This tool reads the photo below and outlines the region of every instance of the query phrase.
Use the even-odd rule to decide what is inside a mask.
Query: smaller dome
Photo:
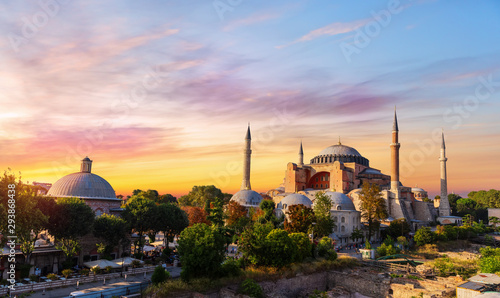
[[[354,204],[350,198],[346,195],[342,193],[338,192],[334,192],[328,191],[324,193],[331,198],[332,204],[332,209],[330,210],[347,210],[356,211]]]
[[[260,202],[263,200],[261,195],[255,191],[246,189],[239,191],[232,196],[231,201],[234,201],[240,204],[240,205],[248,207],[253,206],[259,206]]]
[[[415,187],[416,188],[412,188],[411,191],[414,192],[425,192],[425,190],[421,188]]]
[[[286,197],[281,200],[277,207],[279,209],[283,209],[283,206],[285,206],[285,210],[289,206],[302,204],[303,205],[310,208],[312,207],[312,201],[307,197],[304,195],[295,193],[293,194],[287,195]]]

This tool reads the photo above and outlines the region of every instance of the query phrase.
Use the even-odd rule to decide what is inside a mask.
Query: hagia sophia
[[[309,164],[304,164],[304,152],[302,142],[299,146],[298,163],[289,162],[286,167],[283,183],[277,188],[270,190],[266,193],[277,205],[277,215],[285,214],[290,205],[302,204],[308,207],[313,207],[316,193],[323,192],[332,200],[332,217],[336,223],[336,227],[331,236],[342,244],[351,242],[350,236],[354,229],[362,227],[360,207],[361,186],[365,182],[378,185],[381,190],[380,194],[386,202],[389,216],[384,223],[388,224],[393,220],[403,218],[410,224],[412,232],[422,226],[428,226],[431,222],[438,221],[443,224],[461,224],[461,218],[450,216],[451,211],[447,197],[446,159],[444,133],[442,139],[440,160],[441,168],[441,200],[433,202],[426,200],[427,192],[420,188],[413,188],[405,186],[399,181],[399,153],[400,147],[397,115],[395,110],[392,130],[391,157],[391,175],[386,175],[377,169],[370,166],[370,161],[364,157],[354,148],[344,145],[339,140],[338,144],[327,147],[311,160]],[[245,139],[243,180],[241,190],[234,195],[231,199],[247,207],[256,207],[262,199],[261,195],[251,189],[250,180],[251,138],[249,127]]]

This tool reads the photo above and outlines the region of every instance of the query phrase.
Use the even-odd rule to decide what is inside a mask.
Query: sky
[[[225,192],[234,193],[241,186],[244,137],[249,122],[252,130],[252,150],[251,183],[254,190],[263,192],[281,185],[288,162],[297,162],[300,140],[304,145],[305,160],[309,161],[323,149],[338,142],[356,148],[377,169],[390,175],[390,145],[394,108],[397,107],[400,135],[401,181],[405,186],[426,188],[431,197],[439,193],[439,148],[441,131],[445,133],[448,162],[448,191],[464,195],[473,190],[500,188],[498,169],[500,162],[500,6],[499,1],[435,1],[427,0],[353,1],[231,0],[124,1],[113,0],[85,1],[52,0],[26,1],[4,0],[0,5],[0,167],[20,173],[23,181],[53,183],[66,174],[79,171],[81,159],[88,155],[93,161],[93,172],[109,181],[118,194],[128,195],[135,189],[153,189],[178,196],[185,194],[195,185],[215,185]]]

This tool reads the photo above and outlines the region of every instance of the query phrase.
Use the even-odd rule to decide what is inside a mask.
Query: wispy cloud
[[[363,20],[358,20],[350,22],[338,22],[332,23],[326,26],[313,30],[292,42],[288,44],[278,46],[275,48],[281,48],[289,46],[298,43],[310,41],[326,35],[327,36],[331,36],[348,33],[353,31],[363,26],[368,23],[372,19],[361,19]]]
[[[243,27],[260,23],[273,19],[280,17],[280,15],[275,13],[257,13],[245,18],[237,20],[236,20],[230,23],[223,28],[224,31],[230,31],[235,29],[239,27]]]

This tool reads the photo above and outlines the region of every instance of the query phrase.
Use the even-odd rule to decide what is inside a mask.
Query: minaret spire
[[[250,124],[249,122],[245,139],[244,158],[243,178],[241,188],[241,190],[249,190],[251,189],[250,180],[250,175],[251,153],[252,153],[251,146],[251,137],[250,128]]]
[[[302,167],[304,165],[303,160],[304,155],[303,150],[302,140],[300,143],[299,155],[299,159],[298,166]]]
[[[395,108],[393,125],[392,136],[392,142],[390,146],[391,148],[391,190],[397,192],[397,196],[399,197],[399,154],[400,145],[398,136],[399,132],[397,119],[396,108]]]
[[[451,211],[448,199],[447,186],[447,175],[446,164],[447,160],[446,155],[446,149],[444,137],[444,132],[442,132],[442,142],[440,152],[440,166],[441,170],[440,174],[441,178],[441,190],[439,210],[439,216],[450,216]]]

